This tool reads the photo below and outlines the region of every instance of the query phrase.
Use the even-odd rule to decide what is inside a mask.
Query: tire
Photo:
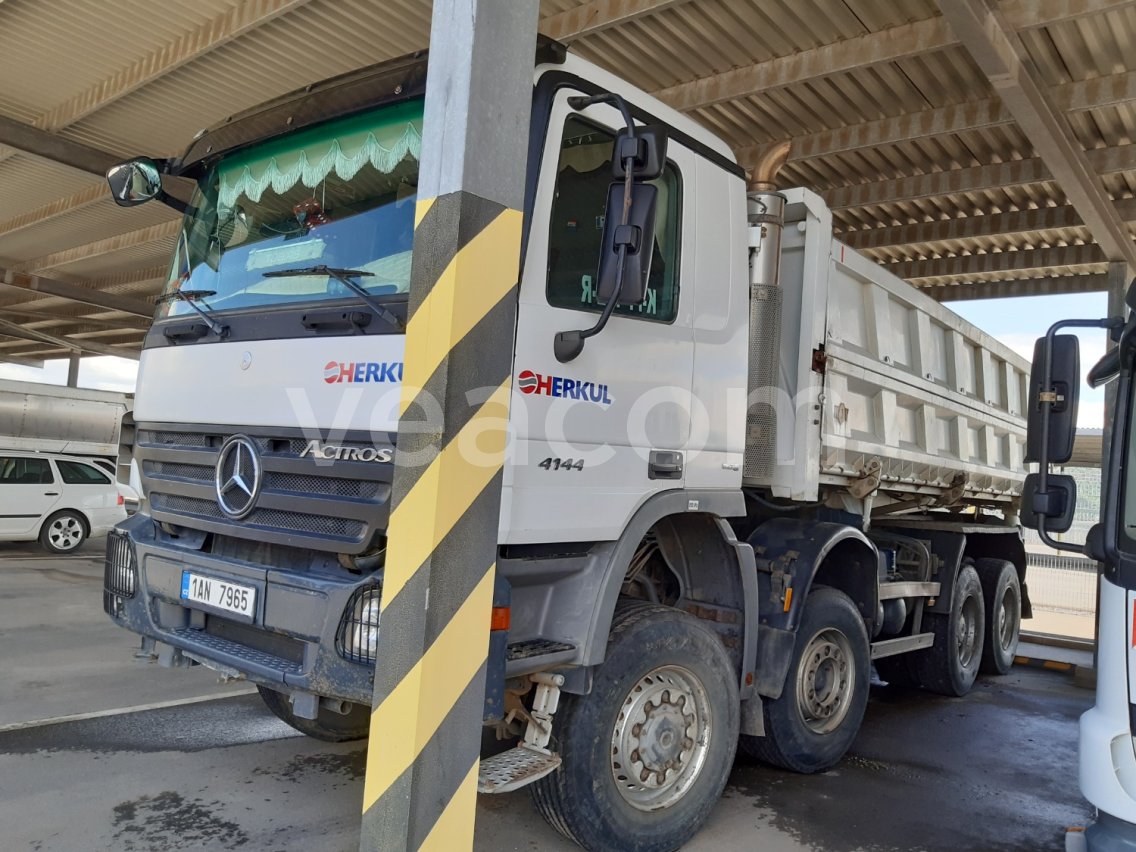
[[[71,510],[63,510],[51,515],[42,526],[39,539],[42,546],[51,553],[64,554],[72,552],[79,548],[87,537],[87,526],[84,517],[80,514]]]
[[[288,695],[258,684],[257,688],[263,701],[271,712],[280,719],[298,731],[315,739],[327,742],[342,742],[363,739],[369,734],[370,708],[363,704],[352,704],[348,714],[341,714],[322,706],[319,709],[317,719],[308,719],[296,716]]]
[[[968,562],[961,567],[954,588],[950,614],[926,614],[924,621],[925,627],[934,633],[934,645],[913,655],[913,665],[920,684],[929,691],[948,696],[960,697],[968,693],[974,685],[982,658],[985,615],[981,583],[973,565]]]
[[[621,601],[615,613],[605,661],[596,669],[591,692],[586,695],[563,694],[553,727],[554,744],[563,761],[561,768],[530,786],[533,802],[543,817],[565,837],[594,852],[664,852],[678,848],[697,832],[721,796],[733,763],[738,739],[740,711],[736,671],[718,636],[690,615],[668,607]]]
[[[867,704],[871,673],[870,650],[863,619],[851,600],[841,591],[826,587],[817,587],[808,595],[785,685],[780,698],[764,700],[765,737],[741,736],[741,746],[747,754],[769,764],[806,774],[824,771],[833,767],[843,757],[859,730]]]
[[[1021,624],[1021,594],[1020,583],[1015,566],[1009,561],[985,558],[974,561],[983,591],[986,630],[984,636],[984,645],[980,669],[984,674],[1003,675],[1009,672],[1016,656]]]

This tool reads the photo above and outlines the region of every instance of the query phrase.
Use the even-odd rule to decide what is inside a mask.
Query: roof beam
[[[1013,251],[996,252],[904,261],[881,265],[888,271],[906,280],[970,276],[996,273],[1041,270],[1058,267],[1081,266],[1106,263],[1106,258],[1098,245],[1085,244]]]
[[[246,0],[223,14],[217,15],[171,41],[151,51],[120,71],[100,81],[40,116],[34,123],[37,128],[56,130],[76,122],[226,43],[245,34],[271,20],[305,4],[309,0]]]
[[[690,0],[594,0],[563,12],[545,17],[538,26],[540,32],[551,38],[565,42],[581,38],[684,3]]]
[[[0,237],[5,237],[24,229],[44,223],[57,217],[78,211],[101,201],[110,199],[109,191],[104,183],[100,182],[84,190],[68,197],[58,199],[40,207],[4,221],[0,222]]]
[[[982,299],[1069,294],[1105,291],[1108,286],[1108,277],[1106,273],[1055,277],[1038,277],[997,281],[957,282],[919,287],[920,291],[941,302]]]
[[[148,53],[120,71],[102,80],[36,118],[30,128],[39,130],[56,131],[76,122],[205,54],[209,51],[248,32],[282,14],[303,5],[309,0],[247,0],[239,5],[201,24],[188,32]],[[95,172],[100,175],[121,158],[115,158],[110,164]],[[12,145],[0,136],[0,143],[22,150],[21,145]],[[0,162],[8,157],[1,151]]]
[[[999,189],[1004,187],[1052,181],[1056,178],[1040,157],[1001,163],[949,170],[836,188],[822,193],[831,209],[843,209],[912,201],[946,195]],[[1136,144],[1090,150],[1082,154],[1098,175],[1136,169]]]
[[[1084,151],[1074,138],[1066,121],[1049,102],[1039,82],[1040,76],[1029,57],[1018,34],[986,0],[939,0],[943,12],[961,41],[974,59],[1095,238],[1109,260],[1123,260],[1136,270],[1136,249],[1125,224],[1116,213]]]
[[[870,250],[901,246],[964,240],[1008,234],[1072,228],[1083,224],[1072,206],[1065,205],[994,214],[969,216],[914,223],[898,226],[847,231],[840,235],[840,239],[858,250]]]
[[[902,59],[956,45],[959,41],[944,17],[933,17],[838,42],[668,87],[653,93],[676,109],[688,111],[732,99],[758,94],[766,90]],[[1132,0],[1002,0],[1001,9],[1016,28],[1045,27],[1053,23],[1128,5]]]
[[[74,351],[85,352],[93,354],[139,359],[139,352],[121,349],[93,341],[62,337],[20,326],[0,318],[0,335],[35,341],[54,345]]]
[[[48,311],[38,311],[2,306],[0,312],[5,315],[28,318],[30,324],[42,322],[57,322],[88,325],[108,329],[115,329],[137,331],[145,331],[149,326],[149,322],[140,318],[136,319],[112,318],[84,315],[64,314]]]
[[[897,144],[931,136],[955,134],[1010,124],[1015,119],[997,97],[939,108],[924,110],[791,138],[790,162],[799,161],[885,145]],[[1104,77],[1063,84],[1051,90],[1051,96],[1056,108],[1065,111],[1082,111],[1129,103],[1136,100],[1136,72],[1126,72]],[[767,144],[740,148],[735,152],[740,163],[751,164],[767,148]]]
[[[892,247],[956,241],[987,237],[1084,227],[1073,206],[1063,205],[1001,213],[955,217],[882,228],[861,229],[845,231],[839,238],[854,248],[867,251]],[[1136,199],[1122,199],[1114,203],[1118,214],[1125,222],[1136,222]]]
[[[17,264],[13,267],[19,272],[34,272],[40,270],[63,266],[163,239],[172,238],[178,232],[181,223],[177,219],[172,220],[67,249]]]
[[[108,168],[121,160],[118,156],[96,148],[64,138],[0,114],[0,144],[27,154],[102,177]]]
[[[0,353],[0,362],[38,369],[42,369],[44,365],[44,360],[35,358],[28,358]]]
[[[7,286],[91,305],[102,308],[149,318],[153,316],[153,306],[145,301],[131,297],[105,292],[88,287],[28,274],[0,267],[0,281]]]

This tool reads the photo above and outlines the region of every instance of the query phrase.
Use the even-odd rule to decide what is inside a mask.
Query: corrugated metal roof
[[[543,0],[542,29],[569,43],[576,53],[679,105],[741,152],[790,137],[795,149],[778,179],[782,185],[805,185],[827,196],[846,240],[915,282],[946,298],[951,288],[976,282],[1053,279],[1052,288],[1095,286],[1107,258],[1092,246],[1094,236],[932,0]],[[427,46],[430,9],[427,0],[209,0],[163,6],[159,15],[146,0],[63,0],[50,4],[7,0],[0,9],[0,114],[116,154],[179,152],[197,129],[299,86]],[[993,0],[1077,145],[1084,149],[1121,221],[1136,224],[1136,3],[1110,0]],[[99,178],[0,147],[0,264],[137,298],[156,293],[170,246],[171,211],[156,205],[123,211],[99,195]],[[3,287],[0,302],[16,321],[59,334],[102,323],[142,325],[124,313]],[[81,333],[136,346],[141,331],[105,326]],[[0,354],[60,353],[38,344],[0,338]],[[132,20],[127,37],[108,38],[110,26]]]

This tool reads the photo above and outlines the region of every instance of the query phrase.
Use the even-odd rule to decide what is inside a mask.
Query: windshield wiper
[[[228,327],[220,323],[205,309],[196,302],[217,294],[214,290],[188,290],[176,289],[157,298],[159,303],[181,300],[187,304],[202,317],[209,329],[220,338],[226,338],[228,331]]]
[[[405,326],[400,318],[380,303],[374,300],[371,294],[351,278],[360,277],[373,277],[373,273],[362,270],[329,267],[325,265],[314,266],[287,270],[276,270],[263,273],[263,277],[320,276],[333,277],[357,295],[384,320],[398,330],[404,330]]]

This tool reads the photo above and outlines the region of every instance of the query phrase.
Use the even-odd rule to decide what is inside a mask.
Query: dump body
[[[96,456],[118,459],[122,418],[132,407],[131,398],[127,394],[0,380],[0,448]]]
[[[875,503],[928,499],[941,504],[1010,503],[1019,493],[1024,477],[1025,401],[1029,367],[1024,358],[833,237],[831,213],[818,196],[804,189],[788,190],[779,282],[782,301],[779,356],[775,394],[776,435],[752,428],[757,409],[751,409],[744,484],[769,487],[775,496],[813,502],[831,491],[870,486],[877,462],[880,487]],[[750,463],[750,442],[772,439],[776,447],[772,469],[760,470]],[[751,333],[751,357],[761,357],[763,328]]]

